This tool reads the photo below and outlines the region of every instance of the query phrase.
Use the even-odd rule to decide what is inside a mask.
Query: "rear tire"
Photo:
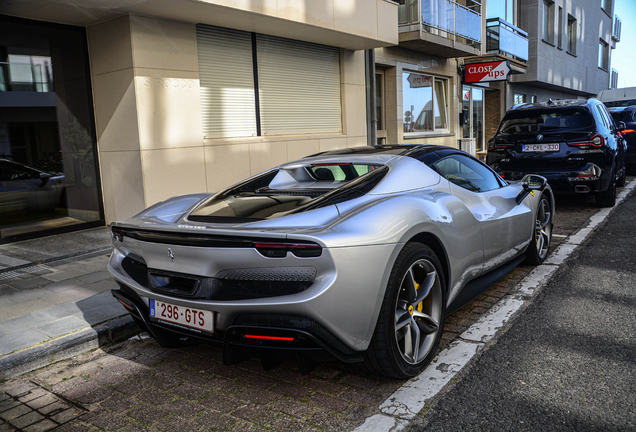
[[[607,190],[601,192],[596,195],[596,202],[597,206],[602,207],[614,207],[616,200],[616,189],[617,183],[613,172],[611,178],[612,179],[611,183]]]
[[[525,253],[527,262],[536,265],[543,263],[548,254],[551,242],[553,225],[550,201],[546,195],[542,195],[537,208],[537,212],[534,230],[532,240]]]
[[[401,379],[411,378],[419,374],[430,364],[438,349],[443,327],[446,307],[445,282],[441,265],[435,254],[428,246],[418,243],[408,243],[399,254],[391,273],[374,333],[369,347],[365,353],[364,368],[378,374]]]
[[[627,169],[625,166],[622,171],[621,177],[619,179],[616,184],[617,187],[624,187],[626,183],[626,173]]]

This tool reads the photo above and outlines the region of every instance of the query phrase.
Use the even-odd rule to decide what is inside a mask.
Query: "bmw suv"
[[[505,179],[510,180],[522,179],[525,174],[534,173],[544,176],[555,191],[585,194],[596,194],[597,206],[611,207],[615,204],[616,186],[623,186],[625,182],[625,161],[626,143],[604,104],[593,98],[589,99],[566,100],[516,105],[505,114],[494,137],[488,143],[487,163]],[[619,127],[626,128],[621,122]]]

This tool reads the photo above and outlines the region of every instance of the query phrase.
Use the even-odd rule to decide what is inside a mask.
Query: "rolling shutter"
[[[196,25],[197,35],[203,133],[206,138],[242,137],[257,135],[252,52],[251,33],[204,25]]]
[[[258,86],[259,90],[261,126],[262,135],[273,135],[319,133],[337,133],[342,131],[341,106],[339,48],[257,34]]]

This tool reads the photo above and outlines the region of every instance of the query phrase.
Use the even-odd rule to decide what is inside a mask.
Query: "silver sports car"
[[[112,224],[113,250],[108,267],[120,287],[112,293],[129,311],[141,327],[165,346],[176,346],[193,341],[216,341],[224,343],[224,361],[229,365],[259,352],[265,368],[284,350],[294,350],[303,372],[324,353],[346,362],[360,362],[368,371],[399,378],[415,376],[430,363],[438,347],[445,316],[471,301],[524,259],[536,264],[544,261],[550,245],[555,205],[552,190],[541,176],[528,175],[520,182],[508,183],[476,158],[454,148],[426,145],[405,146],[399,145],[352,148],[321,153],[283,165],[250,178],[219,193],[180,196],[158,203],[132,218]]]

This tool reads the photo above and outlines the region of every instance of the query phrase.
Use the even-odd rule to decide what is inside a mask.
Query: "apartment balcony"
[[[486,50],[487,54],[493,55],[512,60],[525,65],[528,60],[528,33],[518,28],[506,21],[500,18],[487,19],[486,34]]]
[[[445,58],[472,56],[478,55],[480,50],[482,29],[481,8],[481,3],[470,0],[403,0],[398,8],[399,36],[399,46]]]

